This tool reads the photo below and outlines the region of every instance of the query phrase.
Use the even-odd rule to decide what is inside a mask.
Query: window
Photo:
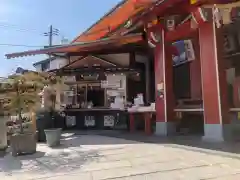
[[[46,71],[46,70],[50,69],[50,61],[42,63],[41,67],[42,71]]]

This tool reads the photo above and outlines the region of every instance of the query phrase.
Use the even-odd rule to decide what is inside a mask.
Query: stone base
[[[225,125],[219,124],[204,124],[204,136],[202,138],[203,141],[214,142],[222,142],[226,140],[228,140],[227,141],[232,139],[231,132],[231,125],[229,124]]]
[[[234,112],[236,113],[231,113],[231,123],[232,129],[231,127],[232,133],[232,140],[236,141],[240,141],[240,122],[238,118],[238,113]]]
[[[172,122],[156,122],[156,129],[155,134],[161,136],[165,136],[172,135],[176,134],[176,123]]]

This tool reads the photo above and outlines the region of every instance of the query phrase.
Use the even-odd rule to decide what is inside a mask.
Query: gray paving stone
[[[78,136],[74,135],[71,140],[62,140],[63,146],[55,149],[50,148],[43,144],[38,144],[38,153],[31,156],[25,156],[14,158],[8,155],[0,160],[0,180],[31,180],[40,178],[50,180],[72,179],[97,180],[102,180],[108,178],[115,178],[118,180],[177,180],[196,180],[210,178],[218,180],[225,180],[240,179],[236,173],[240,173],[240,160],[210,153],[205,153],[187,148],[182,147],[169,144],[152,144],[142,143],[120,139],[94,135],[84,135]]]
[[[195,168],[185,169],[180,171],[180,175],[181,174],[183,178],[191,180],[200,179],[207,179],[218,178],[224,176],[225,176],[239,172],[239,170],[232,168],[230,168],[218,165],[214,165],[212,166],[203,167]]]
[[[79,173],[77,174],[72,175],[74,174],[63,175],[54,177],[45,178],[45,180],[92,180],[92,178],[91,173]]]
[[[94,171],[105,170],[109,170],[118,168],[131,167],[131,163],[128,161],[124,160],[120,160],[120,161],[103,162],[97,163],[92,163],[84,165],[81,167],[81,171]]]
[[[170,172],[160,172],[148,174],[146,175],[146,179],[149,180],[193,180],[190,178],[185,179],[187,178],[185,177],[183,177],[181,173],[179,172],[181,171],[172,171]]]
[[[120,178],[113,179],[116,180],[151,180],[146,178],[148,177],[144,175],[140,175],[138,176],[133,176]]]
[[[197,167],[207,166],[207,165],[199,161],[200,162],[190,161],[188,162],[176,161],[160,163],[154,163],[143,165],[139,165],[126,168],[111,169],[100,171],[98,171],[92,172],[94,180],[100,180],[110,178],[117,178],[127,176],[131,176],[145,174],[153,173],[157,172],[172,171],[182,170],[183,169]]]
[[[176,157],[174,156],[168,157],[164,155],[149,155],[147,156],[134,158],[130,158],[129,160],[132,165],[133,166],[142,165],[156,163],[161,163],[180,160],[183,158],[176,156]]]
[[[236,175],[232,175],[220,177],[212,179],[213,180],[240,180],[240,174],[234,174]]]

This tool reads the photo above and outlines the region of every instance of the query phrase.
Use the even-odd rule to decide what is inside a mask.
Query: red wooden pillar
[[[145,112],[147,113],[144,113],[145,128],[145,133],[148,135],[152,134],[151,133],[151,113],[149,112]]]
[[[190,64],[190,76],[191,94],[191,98],[196,99],[201,99],[202,95],[202,91],[201,76],[201,71],[200,58],[199,47],[198,38],[196,38],[193,40],[193,44],[195,52],[195,60],[193,60]]]
[[[223,33],[221,28],[216,28],[215,23],[212,21],[200,25],[199,30],[200,59],[201,64],[202,88],[202,92],[204,108],[204,135],[203,140],[219,141],[223,141],[227,132],[228,132],[226,127],[229,122],[228,113],[228,106],[227,85],[225,67],[223,56],[224,47],[223,46]]]
[[[134,132],[135,130],[135,120],[134,113],[130,113],[129,116],[129,124],[130,132]]]
[[[156,104],[156,134],[159,135],[166,135],[170,134],[175,133],[175,125],[173,121],[174,116],[173,109],[174,103],[173,82],[173,69],[172,54],[167,49],[167,45],[165,41],[165,34],[164,30],[161,30],[161,43],[157,44],[155,48],[155,80],[156,96],[155,100]]]

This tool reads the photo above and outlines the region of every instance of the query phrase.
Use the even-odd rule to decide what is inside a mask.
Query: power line
[[[4,44],[0,43],[0,46],[8,46],[17,47],[15,46],[22,47],[42,47],[42,48],[45,46],[38,46],[30,45],[16,44]]]
[[[17,31],[23,32],[27,32],[27,33],[31,32],[35,32],[36,34],[36,31],[39,35],[44,36],[42,35],[50,37],[49,38],[49,45],[47,46],[51,47],[53,42],[53,36],[59,36],[60,34],[59,29],[53,28],[52,24],[49,28],[49,31],[44,33],[40,33],[38,30],[34,29],[20,28],[16,25],[11,24],[7,23],[4,23],[0,22],[0,29],[3,28],[12,28]],[[13,46],[30,47],[45,47],[43,46],[34,46],[18,44],[0,44],[0,46]]]
[[[0,25],[6,26],[14,28],[26,30],[30,31],[41,32],[37,29],[31,28],[25,28],[19,27],[19,25],[7,23],[5,22],[0,22]]]
[[[45,33],[44,33],[36,29],[30,28],[26,28],[18,27],[18,25],[15,25],[7,23],[1,23],[0,21],[0,29],[1,27],[6,28],[10,28],[20,32],[24,32],[29,33],[29,32],[36,33],[42,36],[43,35],[47,34]],[[53,35],[59,35],[60,33],[58,29],[53,28]],[[50,33],[49,31],[48,33]]]
[[[44,36],[48,36],[49,38],[49,47],[53,46],[52,45],[53,40],[53,36],[58,36],[59,34],[59,30],[55,28],[54,29],[52,25],[50,25],[49,30],[49,32],[44,33]]]
[[[44,34],[39,31],[32,30],[23,28],[19,28],[12,26],[11,26],[0,24],[0,28],[3,29],[4,28],[5,29],[9,28],[8,29],[10,28],[16,31],[30,33],[28,32],[35,33],[41,35],[42,35]]]

